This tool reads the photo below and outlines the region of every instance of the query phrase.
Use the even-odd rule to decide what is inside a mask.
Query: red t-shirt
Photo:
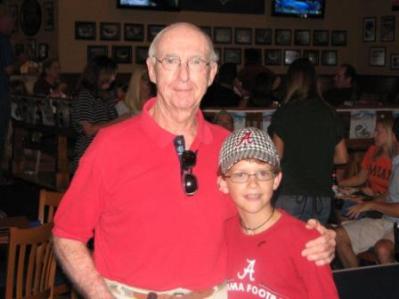
[[[148,111],[154,104],[155,98],[145,104],[143,113],[126,121],[101,130],[82,158],[78,169],[70,186],[63,199],[55,217],[54,236],[85,242],[94,235],[95,241],[94,257],[96,268],[104,277],[137,287],[161,291],[181,287],[191,289],[205,289],[223,282],[225,278],[226,256],[224,233],[224,221],[234,214],[233,207],[228,198],[217,190],[217,162],[219,150],[222,142],[227,135],[227,131],[217,126],[207,123],[200,112],[197,114],[198,130],[191,149],[197,152],[197,163],[193,171],[198,180],[199,190],[194,196],[185,196],[181,183],[180,165],[173,141],[175,136],[164,130],[151,118]]]
[[[300,255],[307,241],[317,238],[318,232],[306,229],[305,224],[280,210],[282,216],[274,225],[267,230],[257,235],[251,236],[245,235],[241,230],[238,216],[229,219],[226,224],[228,251],[228,281],[229,299],[253,299],[258,298],[281,299],[325,299],[338,298],[338,296],[329,266],[318,266]]]
[[[375,145],[370,146],[363,159],[362,163],[362,167],[368,171],[368,177],[367,182],[368,186],[372,189],[374,193],[386,193],[389,185],[389,181],[391,174],[392,163],[391,159],[386,156],[381,156],[374,160],[374,156],[377,149]]]

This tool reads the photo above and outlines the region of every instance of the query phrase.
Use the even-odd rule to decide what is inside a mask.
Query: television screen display
[[[117,7],[120,8],[138,8],[145,9],[166,10],[179,10],[180,6],[179,4],[180,0],[117,0]]]
[[[285,16],[293,16],[305,18],[320,18],[324,16],[325,0],[272,0],[272,14],[276,16],[280,15]]]

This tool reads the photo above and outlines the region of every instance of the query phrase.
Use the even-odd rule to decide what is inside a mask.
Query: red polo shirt
[[[197,134],[191,149],[197,152],[197,165],[192,169],[198,180],[199,190],[194,196],[185,196],[181,184],[179,161],[173,142],[175,136],[159,127],[147,111],[153,106],[156,99],[152,99],[145,105],[143,113],[126,121],[105,129],[101,130],[80,161],[78,170],[58,209],[55,219],[54,236],[73,239],[85,242],[94,235],[95,239],[94,259],[97,269],[104,277],[137,287],[161,291],[181,287],[195,290],[207,288],[222,282],[225,278],[226,251],[223,232],[223,223],[234,211],[229,199],[218,191],[216,182],[218,153],[222,142],[227,135],[227,131],[204,120],[201,112],[197,114],[198,128]]]

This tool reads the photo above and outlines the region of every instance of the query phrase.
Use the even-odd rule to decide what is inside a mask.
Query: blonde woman
[[[134,70],[131,76],[128,89],[125,100],[126,103],[129,108],[132,115],[138,114],[141,111],[144,104],[147,100],[155,94],[153,88],[149,79],[147,69],[143,66],[137,66]]]
[[[395,153],[394,137],[392,132],[393,120],[385,118],[377,121],[374,138],[374,145],[370,146],[363,159],[359,173],[338,183],[340,187],[353,187],[358,186],[362,187],[361,191],[367,195],[372,196],[377,196],[386,193],[388,188],[392,165],[391,161]]]
[[[316,218],[326,225],[330,214],[332,193],[331,189],[332,181],[331,176],[334,163],[340,164],[347,162],[347,152],[344,137],[343,125],[335,112],[320,96],[315,68],[309,60],[301,58],[295,61],[290,65],[287,75],[287,89],[283,105],[277,109],[272,118],[271,128],[273,139],[281,159],[281,164],[283,175],[280,191],[276,206],[285,210],[292,215],[305,221],[311,218]]]

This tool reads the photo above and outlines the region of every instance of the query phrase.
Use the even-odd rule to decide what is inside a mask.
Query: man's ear
[[[273,191],[277,190],[277,189],[279,186],[281,182],[282,178],[282,172],[280,171],[276,176],[274,179],[273,186]]]
[[[217,181],[218,188],[222,193],[226,194],[230,193],[228,191],[227,183],[223,178],[222,176],[218,176]]]
[[[208,82],[208,87],[212,84],[217,73],[218,69],[218,64],[215,62],[211,62],[210,66],[210,70]]]
[[[151,57],[147,57],[146,62],[146,66],[147,64],[149,78],[152,83],[156,84],[156,75],[154,59]]]

